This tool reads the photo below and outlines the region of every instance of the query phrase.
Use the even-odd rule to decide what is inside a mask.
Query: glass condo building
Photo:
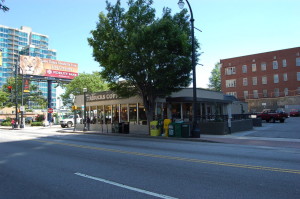
[[[49,44],[49,40],[48,36],[38,33],[32,32],[32,28],[23,26],[19,29],[13,28],[2,25],[0,25],[0,48],[2,52],[2,65],[0,68],[0,85],[1,87],[6,83],[7,79],[15,74],[14,69],[16,64],[18,64],[19,55],[26,55],[36,57],[51,59],[56,60],[56,50],[50,49],[48,48]],[[37,85],[42,92],[44,97],[47,99],[47,82],[42,82],[36,81],[32,83]],[[52,107],[56,107],[56,84],[52,84],[52,99],[51,101]],[[34,106],[34,103],[28,105],[30,107]]]

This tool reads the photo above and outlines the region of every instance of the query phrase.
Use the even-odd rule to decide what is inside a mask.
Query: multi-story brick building
[[[268,98],[276,98],[288,96],[300,96],[300,47],[280,50],[244,56],[220,60],[221,66],[221,77],[222,91],[226,94],[233,95],[241,100]]]

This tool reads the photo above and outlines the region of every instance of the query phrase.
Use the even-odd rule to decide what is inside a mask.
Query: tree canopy
[[[0,3],[0,10],[2,10],[4,12],[9,11],[9,8],[3,4],[5,2],[5,0],[1,0]],[[1,3],[2,1],[3,3]]]
[[[153,119],[154,103],[156,98],[160,97],[164,97],[189,85],[191,81],[190,73],[192,69],[191,57],[192,52],[189,16],[188,17],[186,8],[172,17],[170,9],[164,8],[163,13],[161,18],[155,18],[155,9],[151,7],[153,2],[152,0],[128,0],[128,11],[121,7],[120,0],[114,6],[106,1],[107,6],[106,8],[107,12],[106,16],[102,11],[99,15],[99,22],[97,23],[96,30],[91,31],[92,37],[88,39],[89,44],[93,47],[93,55],[95,60],[100,63],[102,69],[101,73],[106,80],[110,83],[110,89],[116,92],[120,95],[138,95],[142,97],[147,114],[148,122]],[[196,42],[196,49],[200,46]]]
[[[211,75],[209,79],[209,83],[208,85],[209,89],[216,91],[221,91],[221,80],[220,67],[220,63],[216,63],[214,68],[211,72]]]
[[[10,107],[15,105],[15,91],[17,87],[17,96],[18,104],[21,104],[22,88],[22,79],[18,77],[17,82],[17,86],[14,78],[15,77],[11,77],[7,79],[7,81],[3,86],[1,90],[7,94],[7,101],[3,103],[5,106]],[[47,103],[47,99],[42,95],[42,91],[39,90],[37,85],[30,83],[30,92],[28,93],[23,93],[23,104],[27,106],[28,106],[29,102],[29,101],[34,102],[36,103],[39,108],[46,108]],[[11,91],[9,91],[8,86],[11,86]]]
[[[72,103],[72,99],[70,97],[71,94],[75,95],[74,96],[83,94],[83,88],[87,88],[87,92],[91,93],[108,90],[108,88],[107,84],[98,72],[93,72],[92,74],[82,73],[73,79],[70,83],[62,85],[63,88],[65,88],[65,92],[61,95],[61,99],[63,100],[63,104],[65,105],[70,104]]]
[[[4,103],[8,101],[9,100],[8,96],[10,95],[8,93],[1,91],[0,92],[0,107],[2,107]]]

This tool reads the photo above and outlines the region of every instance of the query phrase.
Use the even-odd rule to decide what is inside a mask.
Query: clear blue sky
[[[210,73],[214,66],[219,60],[233,57],[300,46],[300,0],[189,0],[194,13],[195,23],[195,27],[201,29],[203,33],[196,31],[196,37],[201,44],[203,54],[202,54],[200,62],[204,66],[197,66],[197,86],[205,88],[207,86]],[[11,27],[18,28],[25,26],[31,27],[34,32],[48,35],[50,40],[50,49],[57,49],[57,59],[64,61],[79,63],[79,72],[85,72],[89,73],[100,70],[99,64],[93,60],[92,51],[87,42],[91,30],[95,29],[98,19],[98,15],[101,11],[106,12],[105,7],[105,0],[6,0],[5,5],[9,7],[11,11],[4,13],[0,11],[0,24]],[[173,14],[180,11],[177,4],[178,0],[154,0],[154,6],[157,12],[157,17],[161,16],[162,7],[167,7],[171,8]],[[127,0],[122,0],[122,4],[125,8]],[[113,4],[117,0],[108,0]]]

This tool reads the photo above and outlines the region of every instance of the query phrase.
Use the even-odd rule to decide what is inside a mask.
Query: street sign
[[[25,111],[25,107],[24,106],[20,106],[20,111]]]
[[[48,108],[48,113],[53,113],[53,108]]]

